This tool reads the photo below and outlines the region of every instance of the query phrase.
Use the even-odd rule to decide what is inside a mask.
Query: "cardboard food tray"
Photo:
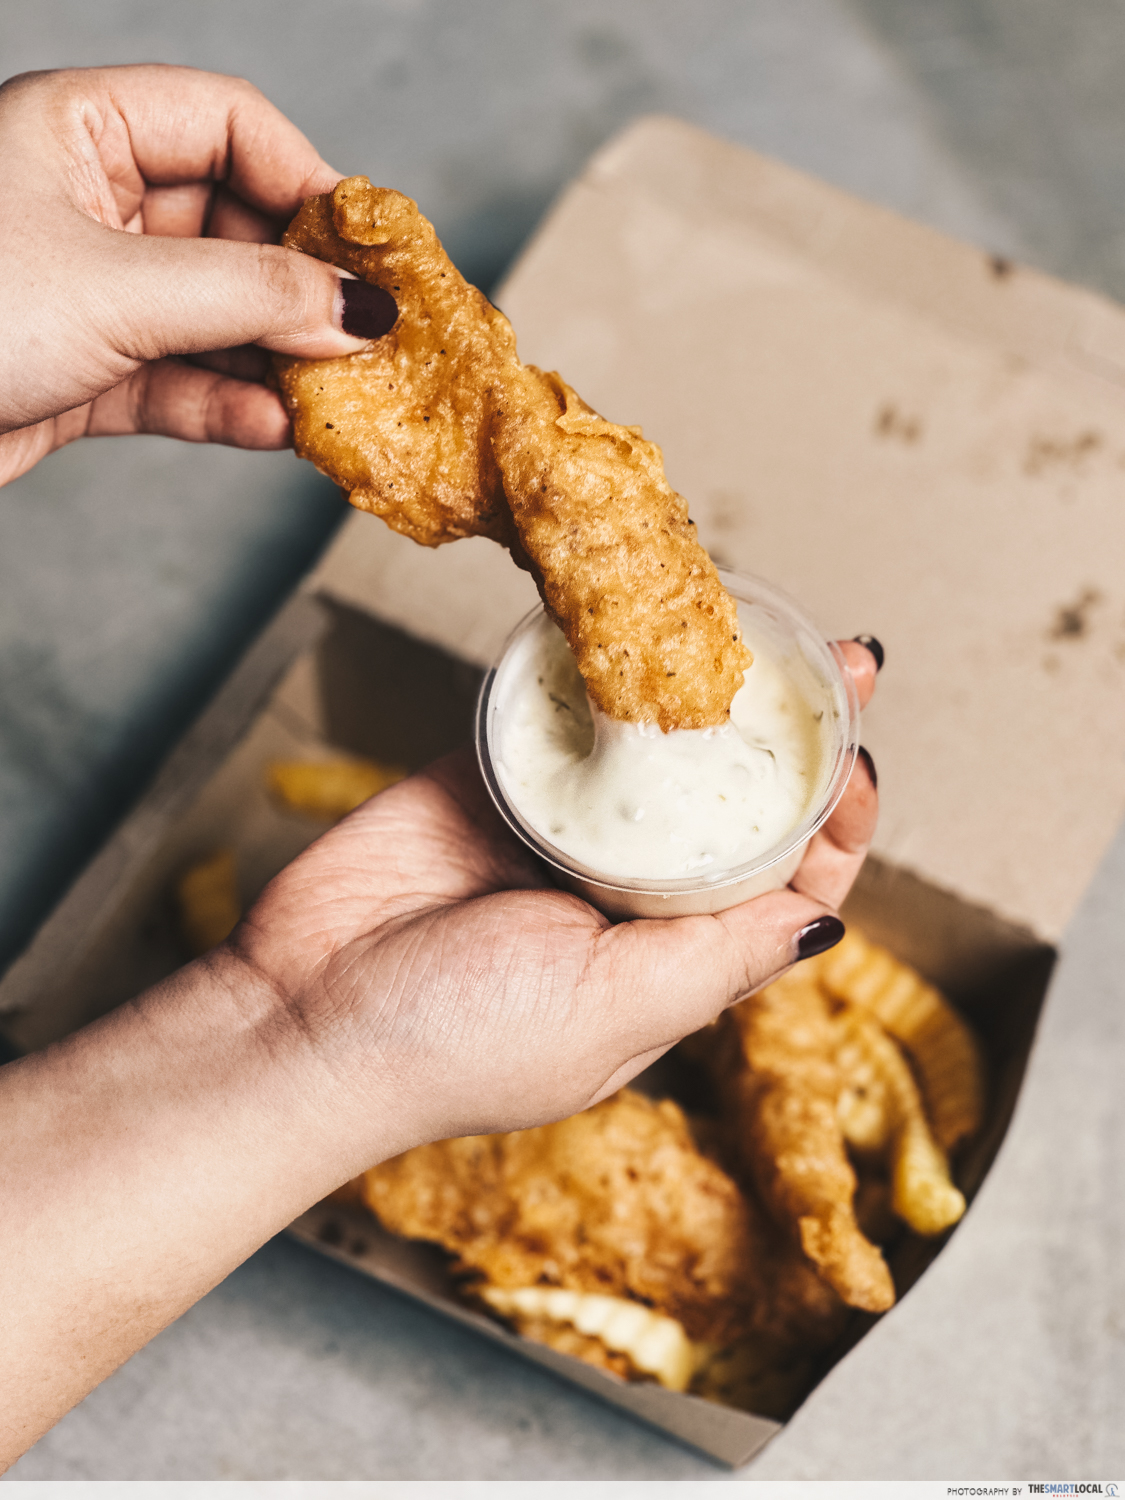
[[[1059,935],[1125,807],[1125,591],[1114,563],[1125,540],[1125,314],[1099,298],[987,257],[672,120],[643,120],[602,152],[556,207],[498,298],[518,329],[523,358],[561,370],[596,407],[661,439],[671,480],[689,499],[703,539],[719,560],[779,582],[805,603],[829,635],[874,631],[888,648],[888,664],[863,732],[880,768],[884,810],[877,846],[844,913],[946,990],[983,1035],[991,1069],[990,1119],[955,1170],[970,1199],[991,1164],[1011,1117]],[[36,1047],[105,1010],[183,960],[167,903],[176,874],[220,843],[236,846],[247,899],[321,827],[274,808],[261,788],[261,763],[272,755],[319,755],[332,745],[416,766],[466,737],[479,673],[535,596],[530,584],[491,543],[472,540],[430,554],[361,515],[351,516],[315,574],[259,642],[114,836],[0,983],[4,1029],[19,1047]],[[633,1386],[511,1335],[453,1301],[434,1252],[384,1236],[369,1218],[321,1204],[293,1227],[299,1238],[441,1309],[729,1464],[745,1462],[779,1424],[648,1386]],[[891,1260],[900,1291],[911,1285],[941,1246],[907,1238]]]

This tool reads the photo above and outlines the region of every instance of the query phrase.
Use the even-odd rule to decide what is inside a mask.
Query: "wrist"
[[[235,1047],[242,1089],[256,1100],[266,1129],[273,1120],[287,1142],[282,1154],[286,1170],[307,1176],[309,1203],[363,1170],[421,1140],[409,1099],[409,1091],[349,1008],[328,1001],[315,977],[316,965],[274,958],[237,932],[183,974],[199,965],[205,976],[190,986],[200,999],[198,1023],[204,1032],[215,1026],[221,1047]]]
[[[17,1413],[17,1447],[8,1455],[0,1438],[0,1466],[130,1354],[317,1199],[385,1154],[382,1122],[393,1118],[394,1101],[377,1097],[363,1113],[269,982],[222,947],[62,1042],[5,1067],[0,1082],[0,1137],[4,1142],[4,1170],[0,1177],[0,1299],[5,1305],[5,1359],[0,1370],[0,1410]]]

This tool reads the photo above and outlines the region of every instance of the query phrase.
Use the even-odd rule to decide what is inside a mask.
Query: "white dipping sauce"
[[[521,639],[501,667],[496,686],[494,763],[508,800],[531,827],[564,854],[598,874],[648,880],[715,879],[771,850],[801,823],[825,787],[833,742],[833,705],[831,695],[798,651],[782,654],[756,633],[750,612],[740,608],[740,620],[754,660],[732,705],[731,722],[717,729],[660,731],[655,724],[624,723],[606,718],[589,703],[577,665],[560,630],[545,617]]]

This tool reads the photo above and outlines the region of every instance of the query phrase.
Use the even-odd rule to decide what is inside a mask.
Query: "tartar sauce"
[[[507,799],[531,827],[558,850],[597,874],[649,880],[716,879],[772,849],[799,825],[824,787],[832,742],[831,699],[799,652],[786,658],[756,631],[749,612],[740,608],[740,619],[754,660],[732,705],[730,723],[716,729],[661,732],[656,725],[611,721],[590,705],[575,661],[560,630],[544,616],[505,659],[498,678],[493,760]]]

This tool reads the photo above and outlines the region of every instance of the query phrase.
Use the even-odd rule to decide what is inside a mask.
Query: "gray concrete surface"
[[[538,0],[203,0],[175,7],[149,0],[0,0],[0,70],[159,58],[248,75],[344,170],[365,171],[418,197],[468,275],[491,285],[557,189],[596,145],[636,113],[666,109],[978,242],[1125,296],[1125,10],[1104,0],[574,0],[564,8]],[[53,457],[0,496],[0,962],[15,951],[326,536],[339,513],[334,495],[290,458],[211,451],[145,439],[85,444]],[[834,1374],[754,1474],[1008,1475],[1122,1463],[1122,1273],[1102,1249],[1121,1228],[1122,1136],[1113,1116],[1125,855],[1120,843],[1079,920],[1049,1009],[1018,1129],[967,1225],[902,1309],[932,1304],[932,1318],[891,1318]],[[274,1242],[96,1392],[12,1470],[12,1478],[338,1478],[719,1477],[707,1462],[287,1242]],[[942,1328],[971,1273],[1004,1290],[994,1319],[942,1341],[909,1330]],[[909,1358],[922,1355],[936,1373],[914,1416],[889,1431],[880,1405]],[[1012,1288],[1058,1287],[1049,1322],[1021,1329]],[[1088,1084],[1061,1101],[1054,1081],[1065,1075]],[[1019,1371],[1004,1351],[1022,1334]]]

